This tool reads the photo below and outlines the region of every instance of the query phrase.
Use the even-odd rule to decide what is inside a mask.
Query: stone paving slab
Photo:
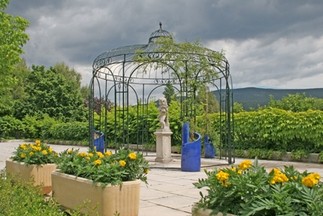
[[[200,197],[198,189],[194,188],[193,183],[196,182],[200,178],[205,178],[204,169],[210,169],[228,166],[227,162],[225,160],[213,159],[207,159],[201,158],[201,172],[182,172],[180,169],[180,157],[177,153],[172,155],[173,161],[167,164],[157,163],[155,161],[156,153],[145,153],[146,159],[150,162],[151,170],[148,175],[148,185],[142,183],[141,187],[140,206],[139,216],[186,216],[191,215],[191,209],[194,202],[198,201]],[[308,170],[310,172],[318,172],[321,176],[323,182],[323,164],[304,163],[279,161],[258,160],[259,164],[264,166],[269,170],[275,167],[283,168],[281,167],[292,165],[300,171]],[[9,142],[0,142],[0,170],[5,169],[5,160],[9,158],[16,147],[24,141],[14,140]],[[59,152],[71,148],[79,148],[82,150],[86,151],[88,147],[81,147],[58,145],[51,145],[55,151]],[[236,158],[235,163],[239,164],[243,159]]]

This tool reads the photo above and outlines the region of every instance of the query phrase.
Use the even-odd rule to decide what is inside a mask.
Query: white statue
[[[168,106],[166,98],[160,98],[159,101],[159,116],[158,116],[160,124],[161,124],[161,129],[169,129],[169,125],[168,112]]]

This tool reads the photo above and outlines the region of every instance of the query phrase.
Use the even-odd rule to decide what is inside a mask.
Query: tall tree
[[[73,87],[77,89],[80,88],[81,82],[81,74],[80,74],[74,69],[69,67],[69,66],[62,62],[63,63],[58,63],[53,66],[54,67],[49,68],[56,73],[62,74],[65,78]]]
[[[213,92],[210,92],[208,88],[205,86],[201,86],[201,88],[199,88],[197,100],[197,102],[203,106],[203,108],[202,112],[205,113],[214,113],[219,111],[220,110],[220,106]]]
[[[0,0],[0,111],[0,115],[4,115],[9,114],[12,101],[11,95],[11,91],[12,87],[17,81],[13,75],[15,65],[22,61],[20,56],[23,52],[22,46],[28,41],[28,36],[25,32],[28,25],[28,21],[21,17],[8,14],[5,11],[9,3],[9,0]]]
[[[90,92],[90,90],[89,86],[81,86],[81,74],[77,72],[74,68],[71,68],[63,62],[62,62],[54,65],[51,69],[52,70],[57,73],[62,74],[72,87],[77,90],[80,90],[81,96],[85,104],[87,103]]]
[[[171,103],[172,99],[176,98],[175,97],[175,91],[173,85],[169,82],[168,82],[165,87],[163,94],[166,99],[169,105]]]
[[[16,104],[16,111],[15,116],[18,118],[22,118],[27,115],[39,115],[48,114],[50,117],[57,118],[64,120],[84,120],[86,115],[84,107],[84,102],[81,95],[80,86],[75,86],[75,80],[68,79],[59,71],[53,67],[47,69],[43,66],[32,66],[32,70],[27,79],[28,84],[25,90],[28,95],[24,101]]]

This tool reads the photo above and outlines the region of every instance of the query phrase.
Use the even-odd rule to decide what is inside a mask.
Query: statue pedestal
[[[157,156],[155,160],[157,162],[167,163],[171,161],[172,161],[171,154],[171,138],[172,132],[169,130],[171,129],[159,129],[154,133],[156,136],[156,154]]]

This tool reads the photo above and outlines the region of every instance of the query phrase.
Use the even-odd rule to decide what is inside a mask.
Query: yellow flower
[[[91,157],[89,158],[93,157],[93,153],[88,153],[88,157]]]
[[[138,157],[137,156],[135,152],[133,152],[129,154],[128,157],[133,160],[134,160]]]
[[[98,159],[93,162],[95,166],[96,164],[97,166],[102,164],[102,161],[99,159]]]
[[[126,165],[126,161],[122,160],[120,160],[119,163],[120,166],[123,167]]]
[[[275,167],[272,171],[274,174],[273,178],[270,180],[270,184],[283,183],[289,181],[288,177],[278,169],[276,168]]]
[[[97,154],[99,158],[103,158],[105,156],[100,152],[96,152],[96,154]]]
[[[83,157],[83,158],[87,156],[87,153],[85,152],[80,152],[79,151],[78,156]]]
[[[302,184],[308,187],[312,187],[319,183],[320,175],[317,173],[312,173],[308,175],[302,179]]]
[[[239,164],[239,168],[242,170],[245,170],[251,167],[252,166],[252,162],[249,160],[245,160],[243,161]]]
[[[238,173],[240,176],[243,172],[243,170],[239,169],[237,169],[237,167],[232,166],[231,169],[232,171]]]
[[[87,157],[84,158],[89,161],[90,159],[91,158],[87,156]]]
[[[21,158],[25,158],[26,156],[26,154],[25,153],[21,153],[20,156]]]
[[[105,154],[105,156],[111,156],[112,154],[112,152],[110,151],[106,151]]]
[[[29,152],[29,156],[32,156],[34,153],[33,152]]]
[[[42,153],[43,155],[47,155],[48,154],[47,150],[43,150]]]
[[[68,149],[67,152],[69,154],[70,154],[74,151],[72,149]]]
[[[53,150],[50,146],[48,149],[49,153],[52,153],[53,151]]]
[[[308,176],[304,177],[302,180],[302,184],[308,187],[312,187],[317,184],[317,180]]]
[[[315,179],[319,180],[320,179],[320,175],[317,173],[311,173],[310,175],[314,177]]]
[[[35,151],[39,150],[38,149],[38,147],[34,145],[30,145],[31,148]]]
[[[277,168],[273,168],[272,171],[273,172],[275,173],[273,174],[278,174],[282,172]]]
[[[26,144],[22,144],[18,147],[24,150],[28,149],[27,148],[27,145]]]
[[[36,145],[39,146],[40,146],[41,142],[38,138],[35,142]]]
[[[221,171],[216,174],[216,178],[220,181],[222,182],[226,181],[229,177],[229,173],[227,173],[221,170]]]

